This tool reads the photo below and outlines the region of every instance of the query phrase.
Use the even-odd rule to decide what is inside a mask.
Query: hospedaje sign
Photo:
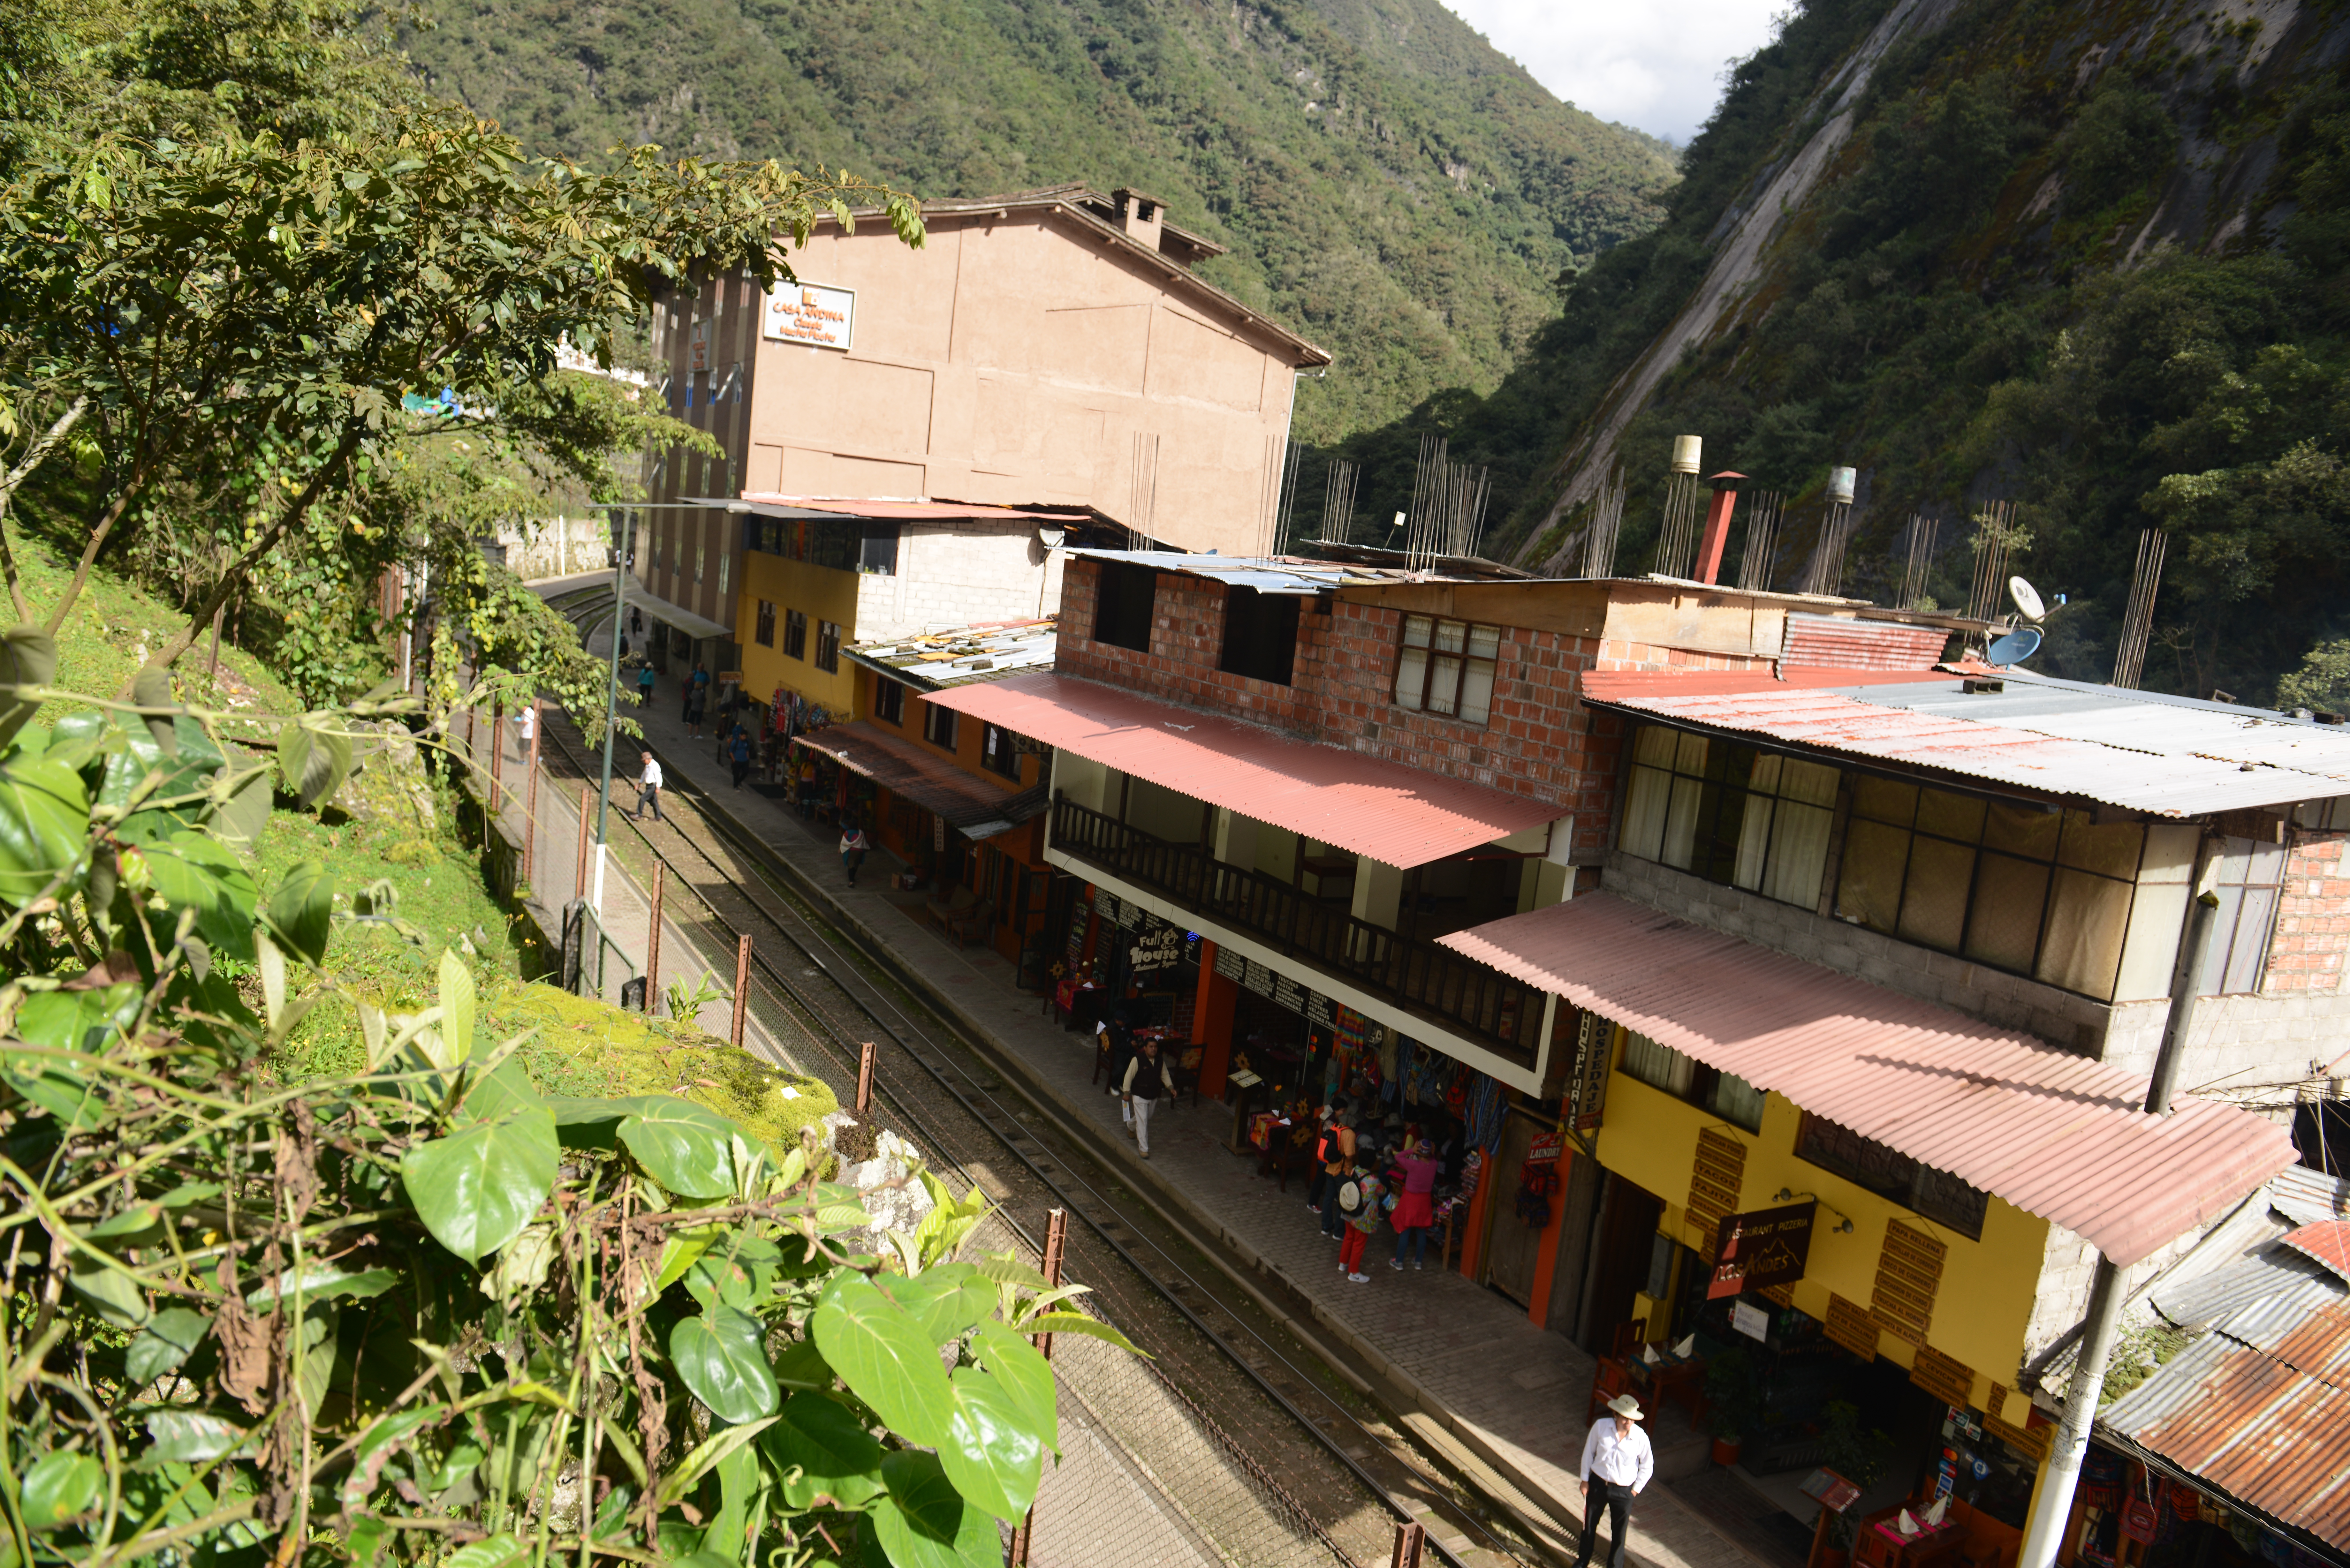
[[[1791,1284],[1804,1276],[1817,1205],[1814,1201],[1724,1217],[1720,1223],[1715,1269],[1706,1294],[1709,1301],[1737,1296],[1743,1291]]]
[[[765,338],[811,347],[846,350],[852,347],[857,291],[800,282],[776,284],[765,300],[762,334]]]

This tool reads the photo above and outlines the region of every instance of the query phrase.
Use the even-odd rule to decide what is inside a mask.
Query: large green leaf
[[[1100,1339],[1136,1355],[1146,1355],[1119,1331],[1098,1319],[1076,1312],[1056,1311],[1038,1314],[1022,1322],[1021,1332],[1032,1334],[1045,1333],[1076,1333]]]
[[[125,1328],[141,1326],[152,1314],[152,1309],[139,1283],[114,1268],[83,1255],[76,1257],[68,1270],[68,1282],[82,1298],[109,1322]]]
[[[167,839],[123,853],[140,857],[151,888],[173,909],[193,909],[197,913],[196,933],[218,952],[249,961],[255,957],[251,932],[259,894],[249,871],[234,854],[202,834],[177,831]],[[161,941],[168,941],[172,924],[165,920]]]
[[[837,1379],[814,1339],[804,1338],[793,1342],[773,1361],[773,1367],[780,1385],[785,1389],[829,1391]]]
[[[725,1427],[715,1430],[684,1457],[676,1469],[665,1476],[655,1493],[657,1506],[664,1510],[687,1495],[703,1474],[728,1456],[756,1438],[776,1417],[769,1417],[747,1424]]]
[[[993,1312],[997,1300],[997,1288],[968,1263],[936,1264],[915,1276],[885,1275],[876,1280],[876,1286],[924,1324],[934,1344],[943,1345]]]
[[[315,966],[323,963],[331,930],[333,883],[321,863],[305,860],[289,869],[269,899],[265,917],[269,930],[286,950]]]
[[[766,1357],[764,1327],[757,1319],[734,1307],[722,1305],[681,1321],[671,1332],[668,1346],[672,1360],[690,1391],[719,1417],[733,1424],[753,1421],[775,1413],[781,1395]]]
[[[84,853],[91,802],[81,776],[62,763],[44,757],[17,759],[0,771],[0,900],[18,907],[43,894],[58,874],[76,865]]]
[[[272,1305],[280,1296],[291,1298],[299,1293],[307,1303],[338,1298],[366,1299],[381,1294],[400,1282],[400,1275],[390,1269],[348,1270],[332,1262],[311,1262],[299,1268],[286,1269],[275,1281],[267,1281],[248,1292],[247,1305],[257,1308]]]
[[[489,1073],[478,1075],[467,1089],[455,1118],[461,1122],[492,1120],[511,1113],[526,1110],[553,1110],[540,1095],[518,1056],[510,1055]]]
[[[893,1568],[1000,1568],[1002,1549],[995,1524],[983,1510],[967,1505],[934,1455],[907,1449],[892,1453],[881,1464],[887,1490],[875,1501],[867,1516]]]
[[[38,702],[28,697],[20,699],[14,689],[20,686],[39,687],[53,685],[58,666],[55,641],[47,632],[35,626],[19,624],[0,634],[0,748],[4,748],[37,710]]]
[[[81,990],[58,990],[33,992],[19,1006],[15,1032],[26,1044],[102,1054],[138,1017],[143,999],[142,987],[133,981]]]
[[[780,1475],[799,1469],[799,1479],[785,1480],[783,1488],[787,1503],[797,1511],[814,1508],[818,1496],[831,1497],[842,1508],[856,1509],[883,1490],[880,1470],[884,1449],[858,1417],[838,1401],[820,1394],[798,1392],[784,1402],[777,1421],[761,1435],[760,1445]]]
[[[313,713],[281,725],[278,740],[277,758],[286,787],[295,794],[303,810],[311,809],[336,794],[350,773],[353,757],[351,738],[341,730],[341,719],[330,713]]]
[[[473,1049],[478,995],[472,974],[452,949],[443,948],[438,965],[438,985],[442,1013],[440,1027],[448,1062],[452,1064],[469,1061]]]
[[[447,1137],[411,1147],[401,1161],[402,1181],[421,1221],[443,1246],[471,1264],[506,1243],[528,1223],[546,1199],[555,1179],[559,1151],[552,1114],[543,1109],[515,1111],[495,1119],[473,1123]]]
[[[179,1366],[194,1349],[210,1327],[210,1319],[188,1308],[173,1307],[158,1311],[125,1351],[125,1369],[130,1384],[140,1387]]]
[[[25,1470],[20,1484],[19,1505],[26,1529],[36,1533],[52,1529],[95,1508],[103,1479],[103,1469],[93,1457],[63,1449],[42,1456]]]
[[[693,1102],[671,1096],[630,1096],[627,1102],[633,1114],[619,1125],[618,1137],[649,1174],[665,1189],[679,1196],[699,1199],[717,1199],[734,1192],[736,1180],[733,1144],[742,1130],[729,1119]]]
[[[938,1445],[937,1453],[944,1470],[968,1501],[1009,1522],[1018,1523],[1033,1501],[1041,1474],[1042,1440],[1017,1402],[991,1375],[976,1367],[962,1366],[952,1373],[951,1385],[955,1406],[948,1440]]]
[[[972,1339],[972,1347],[980,1365],[993,1374],[1004,1395],[1014,1401],[1030,1426],[1055,1453],[1060,1453],[1057,1434],[1057,1390],[1050,1366],[1028,1339],[1001,1324],[992,1321],[981,1324]]]
[[[203,1411],[176,1408],[152,1411],[143,1418],[151,1441],[139,1459],[143,1468],[172,1462],[193,1463],[215,1459],[234,1449],[249,1437],[245,1431],[221,1417]]]
[[[462,1546],[441,1562],[440,1568],[511,1568],[528,1560],[531,1554],[530,1544],[509,1534],[501,1534]]]
[[[874,1409],[889,1426],[910,1442],[929,1446],[946,1441],[953,1408],[952,1393],[935,1343],[921,1324],[860,1275],[845,1273],[827,1284],[811,1321],[811,1332],[825,1358],[855,1395]]]

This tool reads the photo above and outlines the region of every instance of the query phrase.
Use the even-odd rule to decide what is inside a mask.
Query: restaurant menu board
[[[1141,907],[1129,900],[1122,902],[1119,909],[1118,922],[1122,928],[1131,929],[1139,928],[1147,916]]]
[[[1326,1029],[1335,1029],[1335,1005],[1329,997],[1310,991],[1306,992],[1304,1012],[1309,1023]]]
[[[1246,961],[1237,950],[1228,946],[1218,948],[1214,965],[1215,972],[1220,976],[1236,982],[1243,981],[1245,976]]]
[[[1093,906],[1106,923],[1116,924],[1119,918],[1119,900],[1113,895],[1106,893],[1097,893]]]
[[[1819,1501],[1831,1511],[1841,1514],[1860,1496],[1862,1488],[1835,1471],[1822,1467],[1814,1470],[1801,1485],[1799,1490]]]
[[[1277,1005],[1294,1012],[1304,1013],[1306,992],[1295,981],[1284,975],[1274,975],[1271,997]]]
[[[1268,997],[1272,996],[1274,977],[1268,967],[1251,960],[1246,966],[1246,971],[1243,982],[1246,989],[1259,995]]]
[[[1088,919],[1091,913],[1090,906],[1079,902],[1075,906],[1067,936],[1067,950],[1073,960],[1082,951]]]

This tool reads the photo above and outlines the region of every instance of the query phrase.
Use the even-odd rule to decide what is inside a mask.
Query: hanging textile
[[[1384,1092],[1388,1103],[1394,1104],[1406,1098],[1412,1081],[1415,1059],[1419,1053],[1416,1043],[1407,1037],[1398,1036],[1395,1052],[1395,1072],[1389,1078]]]
[[[1503,1086],[1496,1080],[1483,1074],[1476,1074],[1469,1098],[1471,1113],[1468,1122],[1472,1141],[1480,1147],[1498,1147],[1506,1106]]]

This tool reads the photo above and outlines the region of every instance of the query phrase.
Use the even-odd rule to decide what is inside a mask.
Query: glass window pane
[[[2029,805],[1992,803],[1988,809],[1983,839],[1984,845],[2029,858],[2053,859],[2062,825],[2061,814]]]
[[[2133,884],[2061,867],[2054,874],[2047,936],[2034,977],[2047,983],[2103,1000],[2111,999],[2127,928]]]
[[[1494,684],[1496,666],[1492,659],[1472,658],[1467,663],[1462,674],[1459,717],[1467,722],[1477,723],[1486,722],[1490,714],[1492,691]]]
[[[2250,993],[2259,988],[2277,895],[2274,888],[2246,888],[2224,980],[2224,992],[2230,993]]]
[[[1458,656],[1440,655],[1434,659],[1428,691],[1427,711],[1441,714],[1451,714],[1455,711],[1461,664]]]
[[[1470,628],[1467,651],[1471,658],[1496,659],[1498,655],[1499,628],[1473,624]]]
[[[1783,798],[1776,809],[1768,871],[1761,890],[1767,897],[1811,909],[1818,905],[1834,820],[1832,810]]]
[[[1968,924],[1964,955],[1996,967],[2024,973],[2032,972],[2050,873],[2046,866],[1996,854],[1984,854],[1977,871],[1977,888]]]
[[[1430,644],[1434,618],[1424,615],[1409,615],[1405,617],[1402,645],[1407,648],[1426,649]]]
[[[2215,882],[2220,885],[2241,885],[2245,881],[2253,842],[2248,838],[2230,836],[2223,839],[2220,851],[2215,857]]]
[[[1788,759],[1783,763],[1779,791],[1783,798],[1821,806],[1833,806],[1835,801],[1839,776],[1838,770],[1831,766]]]
[[[1892,932],[1896,921],[1910,837],[1908,829],[1856,818],[1848,826],[1836,898],[1836,915],[1879,931]]]
[[[2286,853],[2283,845],[2263,842],[2252,843],[2243,881],[2249,886],[2274,886],[2280,882],[2283,873]]]
[[[1702,783],[1696,779],[1677,776],[1673,781],[1662,846],[1659,858],[1665,864],[1685,870],[1690,869],[1693,859],[1699,812],[1703,792]]]
[[[1778,793],[1781,771],[1784,759],[1774,753],[1760,753],[1755,756],[1748,787],[1758,793],[1774,795]]]
[[[1981,839],[1986,803],[1981,798],[1929,789],[1922,791],[1916,824],[1918,829],[1970,845]]]
[[[1659,858],[1672,779],[1670,773],[1655,767],[1634,766],[1627,792],[1621,846],[1626,853],[1651,860]]]
[[[1927,837],[1921,834],[1912,845],[1898,933],[1904,939],[1948,951],[1958,951],[1963,932],[1976,852],[1972,846]]]
[[[1707,736],[1682,732],[1677,738],[1677,754],[1675,765],[1678,771],[1687,774],[1702,775],[1706,770],[1710,742]]]
[[[1909,826],[1915,814],[1918,791],[1915,784],[1864,774],[1856,781],[1853,809],[1856,815],[1904,826]]]
[[[1761,1131],[1766,1098],[1765,1092],[1756,1088],[1745,1080],[1733,1075],[1723,1073],[1717,1077],[1710,1099],[1709,1109],[1724,1119],[1751,1131]]]
[[[1677,746],[1676,732],[1663,726],[1647,725],[1640,728],[1637,736],[1636,762],[1668,769],[1671,767]]]
[[[1747,794],[1738,836],[1736,859],[1732,880],[1736,887],[1752,891],[1761,889],[1765,874],[1772,815],[1775,802],[1764,794],[1755,793]],[[1759,764],[1755,773],[1759,778],[1765,770]],[[1765,758],[1762,760],[1765,764],[1776,759]]]
[[[1435,649],[1441,653],[1458,653],[1462,650],[1467,628],[1465,623],[1457,620],[1439,619],[1435,626]]]
[[[2124,821],[2097,826],[2085,811],[2067,810],[2064,814],[2058,858],[2060,864],[2134,881],[2138,870],[2144,839],[2143,825]]]
[[[2229,952],[2235,939],[2244,897],[2244,890],[2240,887],[2223,885],[2215,889],[2218,904],[2213,918],[2213,928],[2202,974],[2198,982],[2198,994],[2215,994],[2220,992],[2229,964]],[[2192,918],[2192,903],[2188,913]]]
[[[1428,655],[1423,649],[1406,645],[1399,653],[1394,699],[1396,705],[1417,711],[1421,708]]]
[[[1695,1065],[1694,1059],[1636,1033],[1627,1032],[1622,1067],[1628,1075],[1678,1096],[1686,1096],[1693,1081]]]

